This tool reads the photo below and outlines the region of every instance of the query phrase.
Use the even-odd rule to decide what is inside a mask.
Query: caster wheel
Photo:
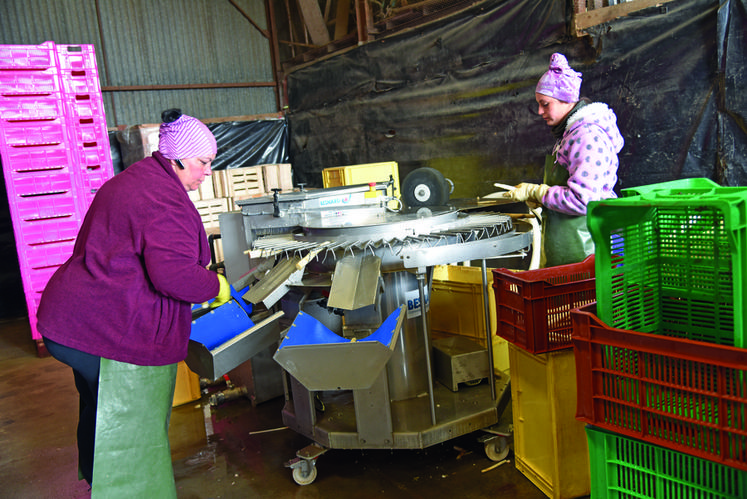
[[[499,437],[485,442],[485,453],[489,459],[496,462],[504,460],[508,455],[509,451],[508,440],[504,437]]]
[[[403,182],[401,191],[404,203],[410,207],[433,206],[442,206],[447,203],[451,190],[451,184],[446,180],[441,172],[432,168],[426,167],[415,169],[406,176]]]
[[[304,466],[293,468],[292,475],[295,482],[299,485],[307,485],[312,483],[316,479],[317,475],[317,468],[312,464],[304,476]]]
[[[465,381],[465,385],[472,387],[472,386],[476,386],[482,383],[482,382],[484,378],[480,378],[478,379],[467,381]]]

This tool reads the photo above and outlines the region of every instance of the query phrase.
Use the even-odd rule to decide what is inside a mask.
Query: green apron
[[[100,370],[92,487],[92,499],[105,498],[177,498],[171,458],[168,430],[175,387],[177,364],[162,366],[140,366],[102,358]]]
[[[587,220],[585,215],[575,216],[565,214],[547,208],[543,209],[542,231],[542,249],[540,266],[543,268],[581,262],[589,255],[594,253],[594,244],[587,226]],[[544,183],[548,185],[566,185],[570,175],[565,168],[557,164],[555,154],[546,156],[544,172]]]

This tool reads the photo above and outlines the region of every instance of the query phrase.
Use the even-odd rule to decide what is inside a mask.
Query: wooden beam
[[[650,7],[667,3],[674,0],[636,0],[630,2],[574,14],[574,22],[576,35],[591,27],[613,20],[617,18],[626,16],[630,13]]]
[[[356,16],[358,39],[358,44],[360,45],[369,42],[371,39],[371,34],[373,31],[373,20],[371,14],[370,7],[367,0],[355,0]]]
[[[269,34],[267,30],[261,28],[241,7],[236,4],[234,0],[229,0],[229,3],[245,17],[253,27],[261,33],[264,37],[269,39]]]
[[[276,82],[239,82],[235,83],[204,83],[182,84],[150,85],[136,85],[114,86],[101,86],[102,92],[119,92],[142,91],[179,90],[208,89],[246,88],[265,87],[274,87]]]
[[[325,45],[330,42],[330,37],[319,5],[318,0],[297,0],[299,6],[302,12],[305,24],[311,38],[312,44],[319,46]]]
[[[336,12],[335,25],[334,39],[337,40],[347,35],[349,27],[350,0],[338,0]]]

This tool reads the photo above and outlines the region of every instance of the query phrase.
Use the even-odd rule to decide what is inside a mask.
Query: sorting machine
[[[507,214],[428,205],[428,185],[413,184],[403,198],[424,201],[410,208],[387,194],[387,182],[309,190],[304,188],[237,202],[242,211],[222,214],[220,224],[227,278],[233,283],[233,301],[195,318],[187,363],[192,370],[214,380],[257,355],[270,353],[279,368],[286,401],[281,415],[285,425],[313,441],[287,463],[297,484],[310,484],[317,476],[316,459],[329,449],[420,449],[481,429],[486,452],[491,459],[500,460],[507,454],[506,429],[496,426],[510,396],[508,376],[494,374],[491,331],[485,330],[486,348],[468,340],[433,342],[427,314],[434,265],[476,260],[482,262],[486,326],[489,322],[486,259],[528,254],[533,235]]]

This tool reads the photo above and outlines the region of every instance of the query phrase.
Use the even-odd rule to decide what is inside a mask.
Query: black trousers
[[[50,354],[56,359],[72,368],[76,387],[79,394],[79,418],[77,430],[77,441],[79,461],[79,473],[90,485],[92,481],[97,402],[98,392],[100,357],[83,352],[57,343],[44,337],[45,345]]]

